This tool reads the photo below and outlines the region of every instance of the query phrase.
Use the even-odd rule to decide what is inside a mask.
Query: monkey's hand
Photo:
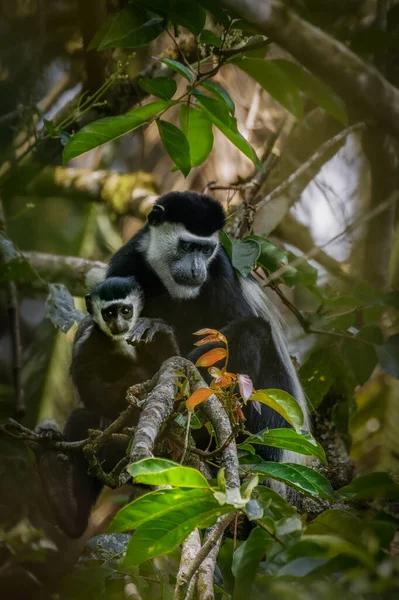
[[[46,439],[52,441],[61,441],[64,439],[62,433],[58,429],[57,423],[51,419],[45,419],[40,422],[36,428],[36,432],[41,438]]]
[[[174,337],[173,329],[162,320],[142,317],[144,318],[139,318],[134,326],[129,332],[126,337],[127,342],[132,345],[136,345],[140,343],[148,343],[152,342],[155,336],[159,334],[167,335],[169,337]]]

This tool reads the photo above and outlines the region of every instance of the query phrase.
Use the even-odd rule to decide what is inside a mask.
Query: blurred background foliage
[[[263,161],[265,176],[256,172],[253,163],[215,127],[214,144],[207,160],[184,176],[166,151],[155,121],[62,164],[62,149],[73,133],[98,119],[122,114],[147,101],[148,93],[138,82],[139,77],[175,77],[177,98],[186,92],[187,80],[152,57],[191,63],[208,58],[207,68],[216,67],[218,56],[214,38],[197,38],[186,22],[176,23],[147,45],[133,48],[115,47],[86,51],[98,29],[130,5],[125,0],[0,0],[0,190],[8,236],[20,251],[50,254],[107,262],[111,255],[141,227],[152,204],[160,194],[173,190],[208,191],[232,213],[244,202],[251,202],[249,184],[259,177],[258,197],[266,197],[308,160],[321,145],[338,134],[345,125],[336,118],[339,105],[350,126],[359,119],[355,105],[345,104],[332,92],[324,102],[312,102],[312,94],[299,93],[305,117],[298,119],[282,105],[280,87],[274,94],[233,63],[216,70],[213,80],[224,87],[234,102],[238,130]],[[277,280],[284,297],[270,291],[286,322],[292,352],[296,357],[309,399],[320,409],[316,422],[326,413],[340,432],[359,473],[397,469],[399,457],[399,327],[399,248],[397,199],[377,211],[398,189],[398,144],[376,125],[364,130],[355,128],[324,152],[293,189],[284,190],[255,215],[250,233],[268,237],[274,246],[298,255],[311,252],[310,265],[318,270],[318,280],[288,285]],[[19,289],[22,359],[21,373],[26,413],[22,423],[33,428],[42,417],[53,417],[62,427],[74,401],[68,370],[75,325],[64,335],[46,316],[45,295],[21,284]],[[394,86],[398,85],[399,3],[373,0],[297,0],[289,4],[304,18],[332,35],[365,60],[374,63]],[[224,35],[216,11],[209,7],[205,29],[217,38],[222,35],[226,51],[262,41],[258,55],[269,60],[292,59],[288,53],[265,38],[258,39],[252,27],[242,21]],[[13,357],[6,293],[0,295],[0,419],[14,416]],[[76,107],[107,82],[103,95],[76,120]],[[26,510],[9,504],[4,508],[11,524]],[[395,339],[389,358],[381,356],[382,340]],[[173,106],[167,115],[168,122],[180,127],[178,108]],[[232,218],[228,229],[231,237],[237,237],[243,225]],[[3,448],[4,461],[16,461],[13,452]],[[347,339],[360,333],[371,345]],[[81,295],[75,294],[75,307],[83,311]],[[297,97],[298,89],[287,89],[287,99]],[[31,486],[17,473],[18,485]],[[290,305],[303,315],[301,324]],[[330,335],[311,332],[322,329]]]

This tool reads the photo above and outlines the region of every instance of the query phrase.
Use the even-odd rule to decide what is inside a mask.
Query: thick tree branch
[[[332,85],[348,104],[354,105],[363,118],[372,118],[377,120],[387,132],[399,137],[399,91],[388,82],[375,67],[363,61],[343,44],[289,10],[281,0],[223,0],[224,5],[255,26],[258,31],[268,36],[292,54],[298,61]]]

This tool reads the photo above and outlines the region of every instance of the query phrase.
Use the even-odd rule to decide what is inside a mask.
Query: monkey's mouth
[[[204,278],[200,275],[197,276],[187,275],[183,273],[173,273],[173,279],[176,284],[187,287],[193,288],[197,288],[204,283]]]

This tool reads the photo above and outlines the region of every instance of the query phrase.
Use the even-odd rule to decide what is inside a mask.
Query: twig
[[[209,552],[199,567],[198,571],[197,588],[197,592],[199,600],[214,600],[214,575],[217,558],[222,540],[222,536],[220,536],[215,545]],[[205,541],[211,535],[213,527],[205,532]],[[194,576],[191,581],[192,582],[194,580]]]
[[[196,556],[187,570],[177,581],[175,591],[174,600],[183,600],[186,596],[187,588],[192,578],[199,568],[201,564],[218,542],[224,531],[235,517],[235,513],[231,513],[219,519],[208,538]]]
[[[199,551],[201,550],[201,541],[198,529],[194,529],[185,540],[182,545],[182,549],[179,568],[178,572],[176,577],[177,581],[185,581],[188,575],[190,567]],[[190,591],[188,591],[184,599],[187,600],[191,598]]]

